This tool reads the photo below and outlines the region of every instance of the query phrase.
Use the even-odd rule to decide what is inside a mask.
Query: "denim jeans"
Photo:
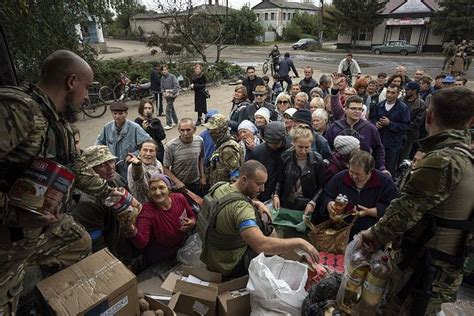
[[[178,120],[175,108],[174,109],[174,104],[175,98],[166,98],[166,103],[167,101],[166,108],[166,123],[169,127],[170,126],[173,124],[173,121],[176,125],[178,122]]]

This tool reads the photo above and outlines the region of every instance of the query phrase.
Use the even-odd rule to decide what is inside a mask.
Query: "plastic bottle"
[[[335,206],[334,204],[335,211],[337,215],[340,215],[345,212],[344,211],[345,208],[348,203],[348,199],[346,195],[340,194],[339,193],[335,200]]]
[[[370,265],[366,253],[361,249],[357,249],[348,257],[348,261],[346,266],[346,270],[343,276],[341,284],[337,296],[337,302],[340,309],[349,314],[351,314],[359,299],[364,282],[370,269]]]
[[[363,287],[360,301],[357,307],[357,310],[366,314],[375,315],[377,309],[383,297],[386,288],[390,279],[391,270],[388,264],[388,256],[382,256],[371,265],[371,269],[363,285]]]

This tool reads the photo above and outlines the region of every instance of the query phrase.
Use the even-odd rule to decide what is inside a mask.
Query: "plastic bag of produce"
[[[177,260],[182,263],[189,266],[199,268],[206,268],[206,266],[200,259],[201,254],[202,250],[202,242],[198,234],[196,233],[189,236],[185,244],[182,248],[178,250],[177,255]]]

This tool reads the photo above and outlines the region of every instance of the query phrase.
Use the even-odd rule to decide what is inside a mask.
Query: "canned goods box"
[[[117,258],[112,255],[108,249],[104,249],[61,271],[39,282],[36,287],[42,299],[43,307],[48,315],[76,315],[85,316],[94,315],[139,316],[137,279],[135,275],[124,266]]]

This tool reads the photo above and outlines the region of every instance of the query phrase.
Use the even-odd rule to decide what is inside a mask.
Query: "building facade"
[[[288,25],[296,12],[302,13],[305,12],[312,15],[315,14],[319,14],[320,8],[315,6],[310,0],[301,3],[299,2],[293,2],[281,0],[265,0],[251,8],[255,13],[259,22],[262,26],[265,32],[264,41],[270,41],[275,39],[275,35],[282,36],[283,28]]]
[[[357,35],[355,46],[361,48],[369,48],[375,45],[381,45],[388,41],[395,40],[405,40],[410,44],[418,46],[418,51],[441,51],[443,46],[444,35],[435,35],[430,26],[430,21],[434,13],[439,10],[438,0],[390,0],[381,15],[384,17],[384,21],[372,30],[363,30]],[[351,35],[341,34],[338,37],[337,48],[351,48]]]

